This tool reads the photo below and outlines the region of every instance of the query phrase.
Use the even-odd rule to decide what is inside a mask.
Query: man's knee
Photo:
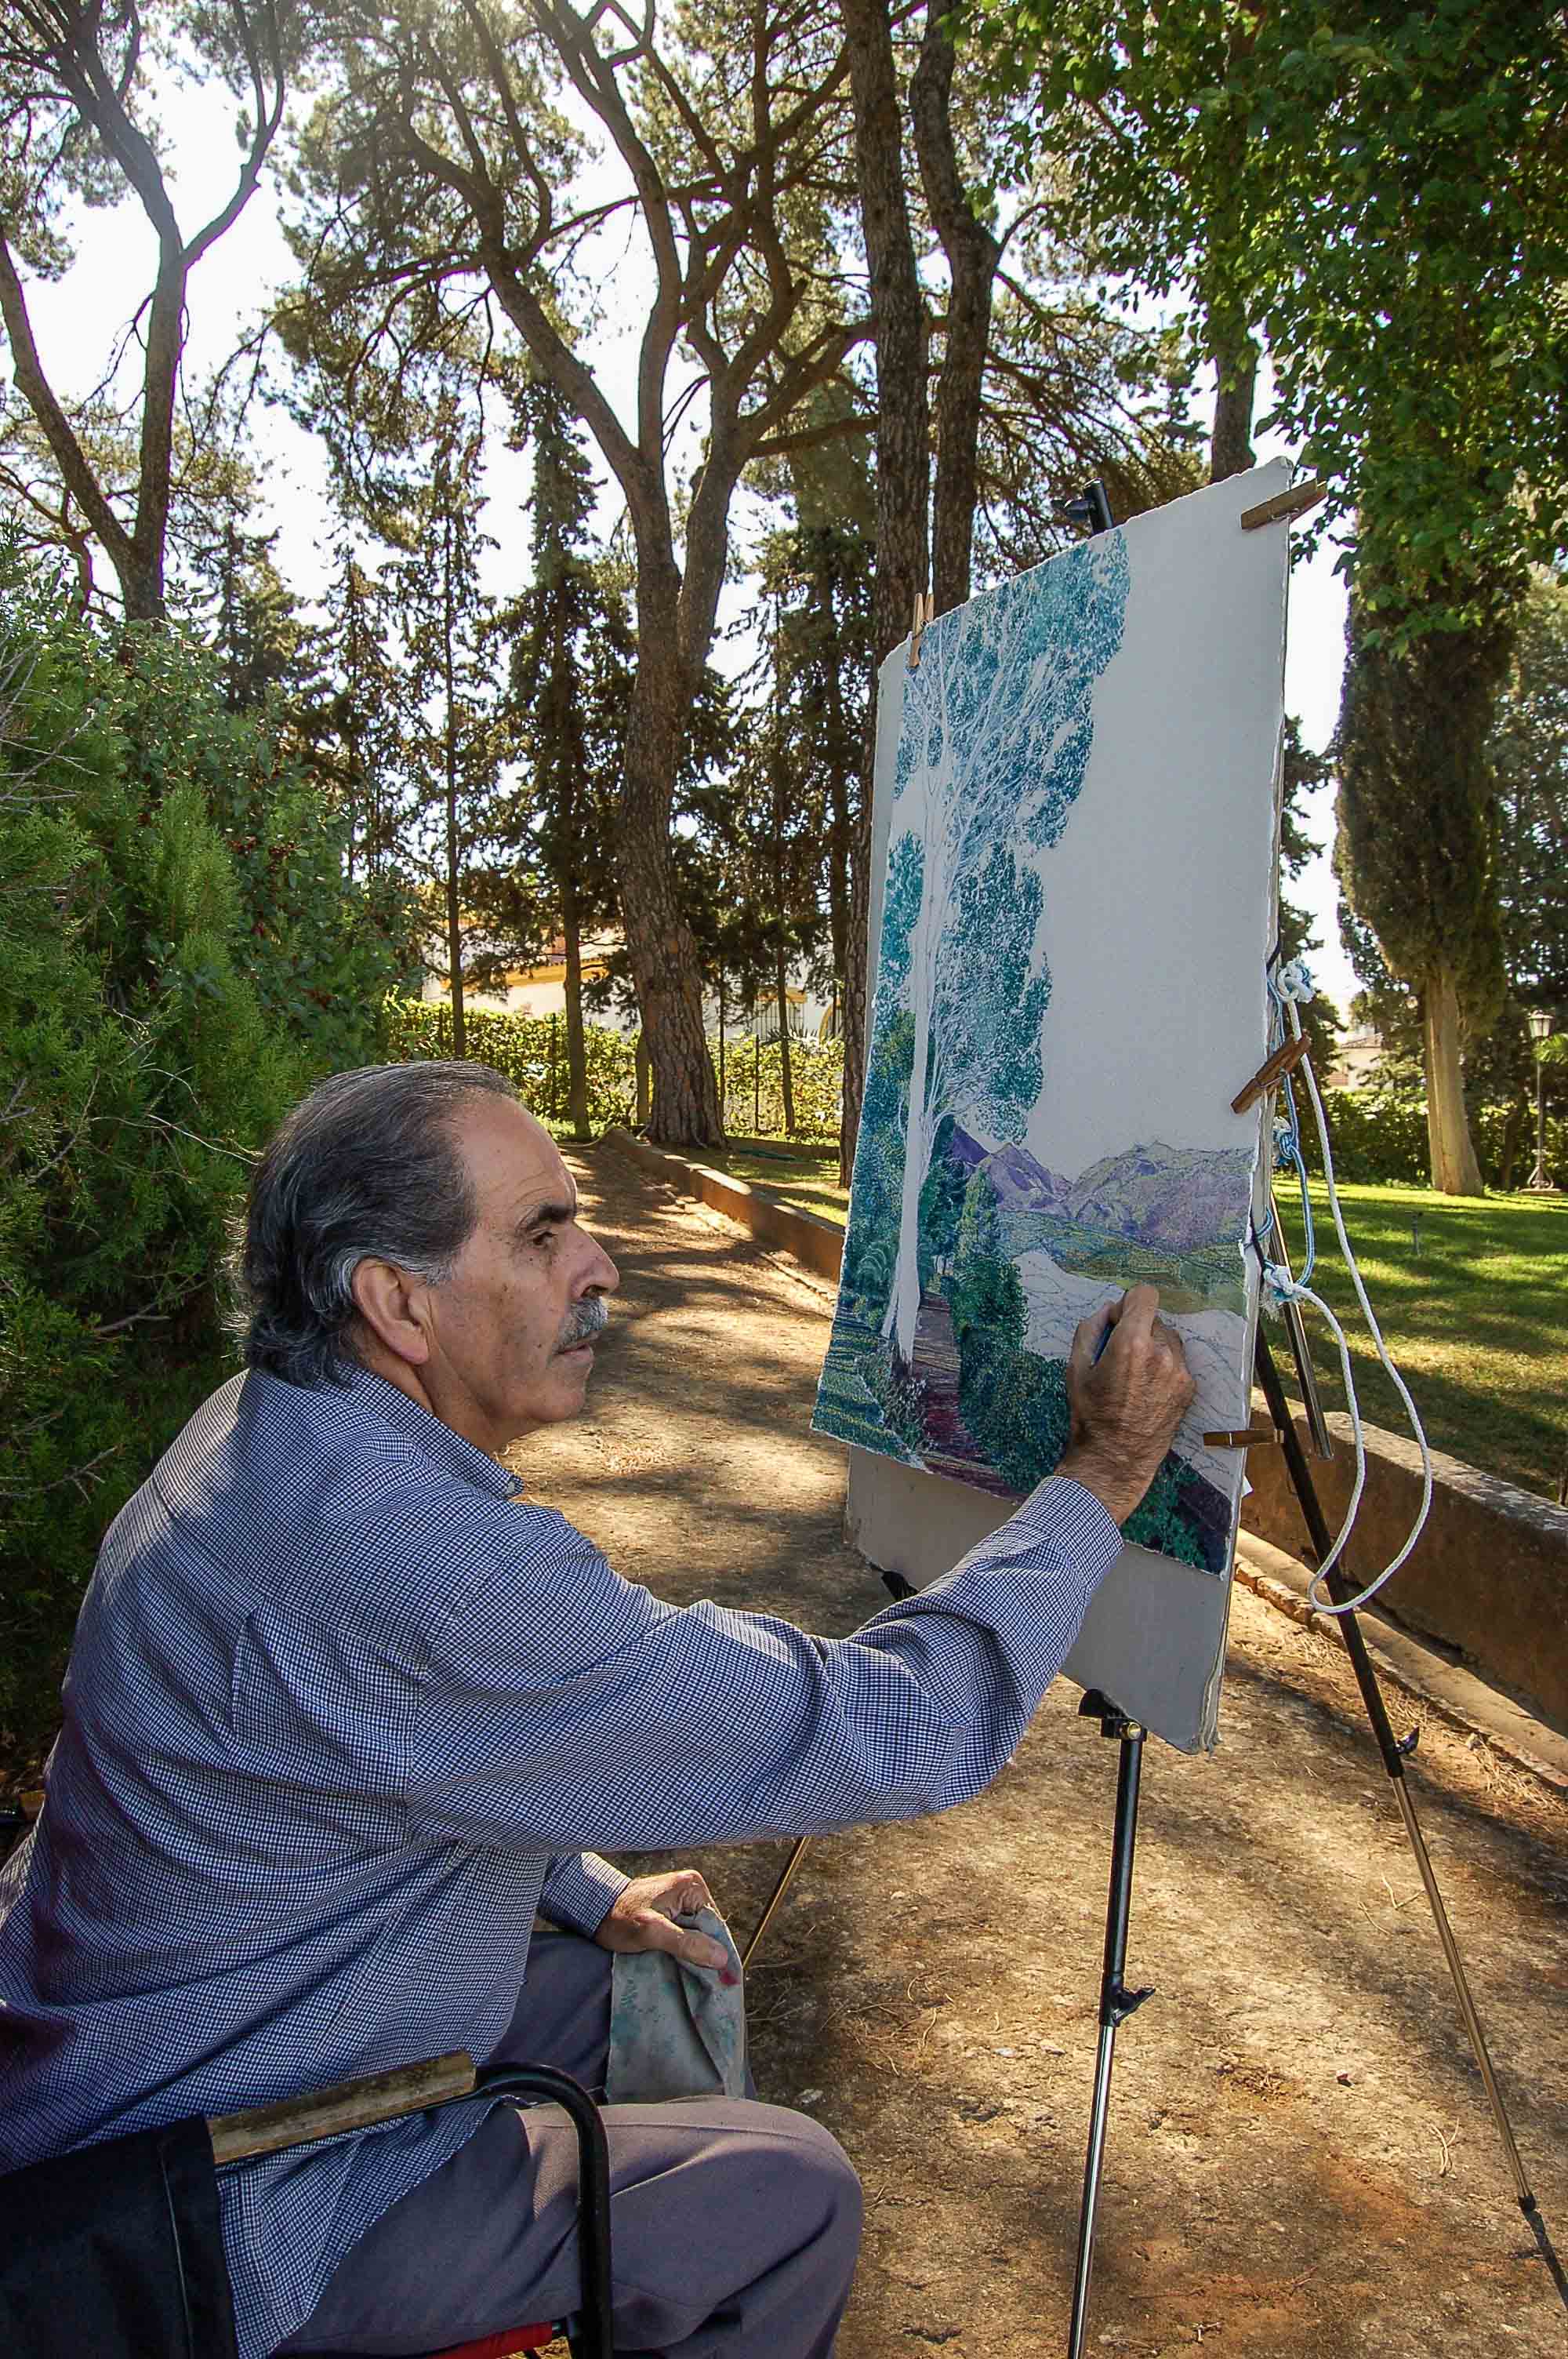
[[[771,2149],[773,2169],[790,2182],[794,2197],[793,2212],[804,2226],[808,2220],[815,2223],[801,2239],[804,2243],[816,2236],[838,2245],[851,2256],[858,2250],[863,2218],[863,2195],[860,2178],[843,2147],[828,2130],[807,2114],[782,2107],[756,2104],[747,2109],[757,2118],[757,2129]]]

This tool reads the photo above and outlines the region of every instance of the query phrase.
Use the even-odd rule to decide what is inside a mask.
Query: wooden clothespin
[[[1271,1424],[1249,1426],[1244,1429],[1206,1432],[1202,1438],[1205,1448],[1219,1450],[1243,1450],[1260,1445],[1279,1445],[1283,1438],[1281,1430]]]
[[[908,667],[912,671],[919,666],[924,630],[934,618],[934,595],[928,592],[915,592]]]
[[[1254,530],[1275,522],[1296,519],[1307,513],[1327,495],[1328,485],[1319,479],[1310,478],[1291,486],[1242,513],[1239,520],[1242,529]]]
[[[1288,1039],[1271,1054],[1231,1103],[1232,1113],[1244,1113],[1289,1072],[1292,1071],[1307,1054],[1310,1043],[1303,1034]]]

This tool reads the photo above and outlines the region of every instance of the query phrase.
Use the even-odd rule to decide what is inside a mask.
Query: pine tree
[[[505,703],[499,677],[495,601],[481,585],[481,551],[494,545],[481,530],[481,436],[452,407],[444,406],[438,419],[428,478],[411,501],[401,531],[409,553],[388,567],[388,592],[396,602],[410,669],[406,745],[415,821],[425,861],[438,887],[449,969],[453,1053],[464,1057],[464,951],[472,915],[466,907],[471,877],[494,832],[499,787],[509,745]]]
[[[389,651],[391,608],[387,584],[366,569],[351,539],[344,535],[333,549],[335,569],[323,599],[318,643],[320,669],[318,682],[299,718],[309,771],[325,797],[347,821],[346,876],[369,882],[400,864],[407,795],[402,723],[407,707],[408,678]]]
[[[287,705],[297,711],[319,694],[313,636],[299,612],[299,601],[276,570],[273,555],[279,534],[248,531],[232,511],[195,539],[189,552],[189,565],[204,634],[220,664],[227,706],[232,712],[259,708],[271,694],[280,693]]]
[[[503,862],[492,872],[486,906],[509,912],[514,932],[559,924],[564,960],[568,1117],[577,1138],[589,1136],[581,949],[585,935],[616,922],[619,906],[613,870],[613,816],[636,653],[625,602],[591,542],[589,525],[596,499],[593,470],[571,408],[551,384],[530,376],[517,394],[518,429],[534,449],[530,585],[506,611],[513,727],[524,777],[498,832]]]

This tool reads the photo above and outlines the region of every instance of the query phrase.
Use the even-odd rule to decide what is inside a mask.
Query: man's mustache
[[[589,1341],[604,1330],[609,1321],[608,1306],[601,1296],[590,1295],[583,1299],[568,1315],[563,1325],[557,1351],[565,1352]]]

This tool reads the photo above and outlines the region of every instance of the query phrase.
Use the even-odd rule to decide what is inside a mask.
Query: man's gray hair
[[[489,1066],[467,1061],[419,1061],[360,1069],[334,1076],[318,1086],[287,1117],[263,1155],[252,1179],[244,1233],[232,1261],[242,1302],[239,1321],[246,1364],[308,1387],[345,1382],[358,1354],[353,1273],[366,1257],[386,1260],[428,1284],[443,1284],[476,1223],[477,1206],[470,1175],[453,1135],[453,1117],[467,1102],[491,1093],[517,1099],[511,1082]]]

